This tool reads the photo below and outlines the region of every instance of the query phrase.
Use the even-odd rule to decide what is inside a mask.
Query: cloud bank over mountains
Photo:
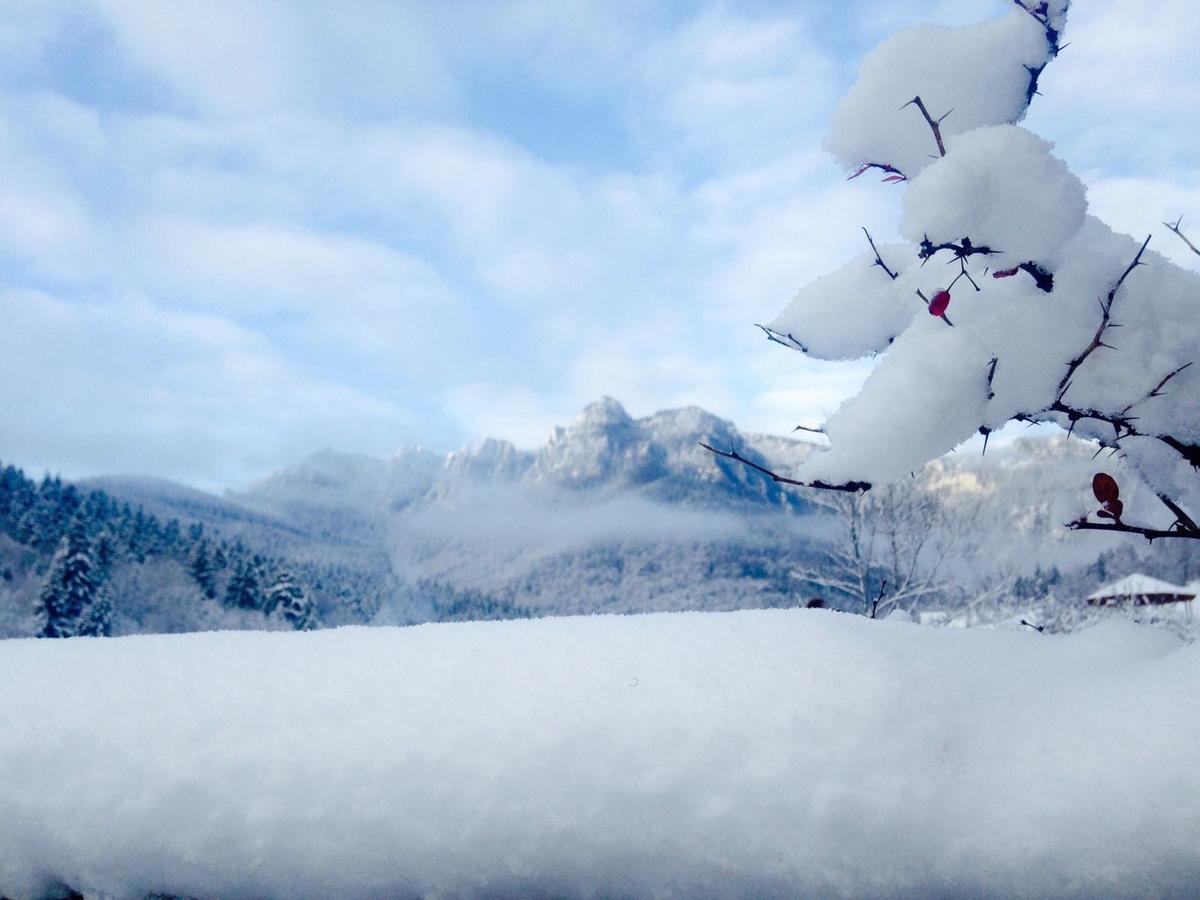
[[[900,11],[885,3],[764,4],[749,12],[719,5],[642,8],[594,4],[427,8],[365,2],[339,5],[337,15],[267,4],[15,3],[0,14],[0,165],[0,296],[7,322],[0,336],[0,416],[8,425],[1,453],[26,467],[83,475],[119,470],[168,476],[209,488],[245,484],[317,445],[385,456],[418,436],[444,449],[493,434],[530,448],[591,397],[613,392],[638,413],[693,403],[774,433],[822,418],[862,382],[864,364],[828,371],[767,348],[754,328],[812,274],[859,251],[857,227],[895,221],[896,190],[845,182],[819,148],[828,115],[867,46],[918,16],[956,23],[996,15],[1001,4],[979,1]],[[1189,59],[1198,26],[1178,1],[1131,14],[1118,3],[1081,5],[1072,18],[1072,44],[1049,74],[1029,119],[1086,178],[1094,208],[1118,228],[1144,233],[1164,218],[1200,209],[1193,98],[1200,90]]]

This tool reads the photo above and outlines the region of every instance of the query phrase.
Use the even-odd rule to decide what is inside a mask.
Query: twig
[[[798,425],[793,430],[793,432],[798,431],[804,431],[806,432],[824,435],[825,433],[824,429],[820,427],[811,427],[802,425]]]
[[[1163,223],[1166,227],[1178,236],[1194,254],[1200,255],[1200,248],[1198,248],[1184,235],[1180,229],[1182,218],[1182,214],[1174,224],[1167,222]]]
[[[1037,287],[1047,293],[1053,292],[1053,274],[1036,262],[1028,261],[1007,269],[997,270],[991,274],[994,279],[1001,279],[1014,276],[1020,271],[1025,271],[1033,277]]]
[[[876,246],[865,225],[862,229],[875,255],[875,261],[874,265],[881,267],[888,275],[894,281],[899,275],[889,268],[882,259]]]
[[[1056,401],[1060,401],[1070,386],[1073,376],[1083,362],[1098,348],[1111,346],[1103,342],[1102,338],[1110,323],[1111,309],[1117,293],[1124,281],[1135,268],[1142,265],[1141,258],[1150,240],[1149,235],[1139,249],[1133,260],[1122,273],[1108,293],[1105,299],[1099,302],[1102,314],[1100,323],[1089,345],[1068,363],[1067,371],[1059,382],[1056,393]]]
[[[1200,540],[1200,530],[1191,530],[1184,528],[1166,530],[1126,524],[1117,522],[1107,523],[1100,523],[1088,521],[1085,517],[1065,524],[1069,530],[1090,530],[1107,531],[1136,534],[1143,536],[1149,541],[1162,538],[1183,538]]]
[[[878,169],[885,173],[884,182],[893,183],[903,182],[908,180],[902,171],[890,164],[870,162],[864,162],[860,164],[860,168],[846,178],[849,180],[854,180],[872,168]]]
[[[930,127],[936,142],[939,154],[943,158],[946,154],[943,139],[940,130],[940,124],[953,110],[948,111],[936,120],[932,118],[919,95],[900,107],[902,109],[910,105],[916,105]]]
[[[986,246],[975,246],[969,237],[963,237],[959,243],[947,242],[934,245],[926,235],[919,246],[918,256],[924,263],[943,250],[951,250],[957,259],[963,259],[975,255],[992,255],[1002,252]]]
[[[1192,362],[1188,362],[1174,370],[1166,376],[1148,393],[1140,399],[1130,404],[1122,410],[1122,415],[1129,412],[1132,407],[1142,402],[1144,402],[1162,395],[1162,389],[1171,379],[1192,365]]]
[[[924,302],[927,308],[928,308],[931,302],[923,293],[920,289],[916,289],[916,293],[920,299]],[[953,327],[953,323],[949,319],[944,312],[939,317],[949,326]]]
[[[850,481],[840,484],[832,484],[819,480],[807,482],[789,478],[778,474],[742,456],[735,450],[723,451],[717,449],[702,441],[698,444],[715,455],[738,462],[750,468],[754,469],[771,478],[774,482],[812,488],[850,493],[862,493],[872,488],[870,482],[856,481]]]
[[[786,334],[756,323],[756,327],[759,327],[766,335],[768,339],[791,349],[795,349],[805,353],[809,352],[806,347],[790,333]]]
[[[887,584],[887,580],[885,577],[881,583],[877,596],[873,602],[871,607],[870,614],[870,619],[876,619],[879,605],[884,596]]]

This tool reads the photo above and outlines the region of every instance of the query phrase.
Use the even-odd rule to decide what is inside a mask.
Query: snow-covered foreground
[[[816,610],[581,618],[293,633],[250,633],[0,642],[0,894],[28,898],[65,884],[86,894],[218,896],[592,895],[1172,895],[1200,891],[1200,650],[1157,631],[1116,623],[1064,638],[1019,632],[938,630]]]

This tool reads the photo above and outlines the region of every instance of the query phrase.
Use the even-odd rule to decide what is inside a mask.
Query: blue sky
[[[901,189],[865,178],[848,184],[820,148],[826,120],[865,52],[894,29],[922,20],[958,24],[1009,12],[1002,0],[947,2],[546,3],[220,2],[0,0],[0,461],[73,475],[148,473],[210,488],[238,486],[324,446],[385,456],[407,442],[447,449],[490,435],[532,447],[591,400],[610,393],[638,415],[677,405],[699,404],[749,429],[781,433],[827,414],[862,381],[865,366],[814,364],[764,341],[752,324],[773,317],[796,289],[861,249],[860,224],[885,239],[893,232]],[[1198,17],[1182,2],[1077,2],[1069,27],[1070,46],[1048,71],[1028,121],[1087,182],[1093,211],[1121,230],[1156,233],[1157,248],[1192,266],[1159,223],[1182,213],[1200,223],[1200,81]]]

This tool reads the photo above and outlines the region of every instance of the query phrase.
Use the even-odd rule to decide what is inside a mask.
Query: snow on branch
[[[1101,313],[1101,320],[1091,341],[1082,351],[1067,364],[1067,370],[1057,385],[1056,401],[1060,402],[1071,385],[1073,377],[1078,369],[1095,350],[1103,348],[1114,349],[1103,341],[1105,331],[1111,326],[1111,309],[1117,293],[1127,277],[1135,268],[1142,264],[1141,258],[1150,240],[1148,235],[1131,263],[1127,266],[1103,300],[1099,302]]]
[[[906,187],[897,231],[906,242],[880,246],[864,227],[869,249],[799,291],[780,316],[760,327],[771,341],[821,360],[880,357],[858,394],[845,401],[820,427],[829,445],[810,455],[786,483],[859,490],[897,480],[977,433],[987,437],[1010,420],[1052,423],[1112,451],[1128,477],[1143,479],[1171,514],[1173,523],[1077,520],[1078,527],[1190,538],[1200,511],[1200,355],[1199,277],[1149,250],[1149,238],[1136,242],[1089,215],[1085,186],[1045,141],[1018,124],[1049,62],[1061,51],[1067,0],[1017,1],[1007,18],[962,28],[924,26],[897,33],[864,60],[858,79],[837,108],[825,146],[854,178],[873,168]],[[1178,221],[1164,225],[1197,253]],[[928,262],[944,253],[954,277]],[[734,452],[711,451],[729,460],[750,464]],[[915,294],[928,316],[911,302]]]

